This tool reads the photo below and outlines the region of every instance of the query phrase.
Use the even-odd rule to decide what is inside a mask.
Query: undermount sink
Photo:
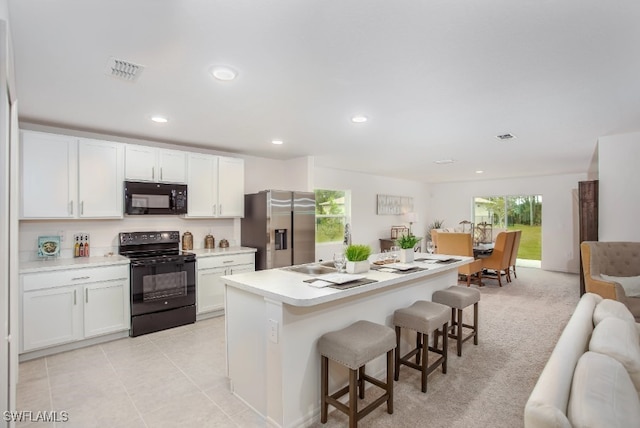
[[[305,264],[303,265],[299,265],[283,268],[285,270],[310,275],[318,275],[337,272],[334,267],[321,264]],[[333,265],[333,262],[330,264]]]

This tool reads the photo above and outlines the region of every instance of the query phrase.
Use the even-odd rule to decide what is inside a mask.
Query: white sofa
[[[571,427],[640,427],[640,327],[627,307],[620,302],[603,298],[596,294],[586,293],[581,299],[560,337],[525,406],[524,419],[525,428]]]

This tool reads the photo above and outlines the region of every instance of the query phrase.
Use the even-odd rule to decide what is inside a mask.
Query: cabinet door
[[[127,180],[136,181],[156,181],[156,174],[160,173],[156,171],[157,157],[157,148],[137,145],[126,145],[125,150],[125,176]]]
[[[108,281],[85,285],[83,289],[84,293],[83,297],[84,301],[84,337],[87,338],[120,331],[128,330],[130,325],[129,296],[129,281],[121,278],[120,280]]]
[[[217,172],[217,157],[212,155],[193,153],[189,153],[188,158],[188,181],[188,217],[213,217],[217,208],[217,201],[214,189]]]
[[[78,169],[79,205],[78,216],[84,218],[123,218],[123,190],[124,148],[122,143],[95,140],[81,139],[78,145]]]
[[[63,287],[27,292],[23,293],[22,316],[22,351],[28,351],[75,341],[81,338],[82,333],[81,324],[81,312],[80,307],[82,297],[78,295],[78,287]]]
[[[220,267],[221,268],[203,269],[198,270],[197,287],[197,313],[199,314],[216,310],[224,309],[224,284],[220,277],[226,274],[228,268]]]
[[[158,153],[159,169],[159,175],[157,178],[159,181],[173,183],[187,183],[186,170],[186,156],[185,152],[174,150],[160,149]]]
[[[223,217],[244,217],[244,160],[236,158],[219,157],[218,170],[218,208],[217,215]]]
[[[22,131],[21,152],[21,218],[73,218],[77,209],[77,201],[75,197],[77,192],[76,179],[77,139],[72,137],[29,131]]]

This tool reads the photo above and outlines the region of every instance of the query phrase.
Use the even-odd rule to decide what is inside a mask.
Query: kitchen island
[[[320,405],[320,357],[317,351],[317,341],[321,335],[329,331],[340,329],[358,320],[368,320],[392,327],[392,315],[396,309],[408,306],[417,300],[430,300],[433,292],[457,284],[457,268],[472,261],[472,257],[455,256],[456,261],[441,263],[433,259],[447,259],[451,256],[416,253],[416,259],[431,259],[415,263],[419,270],[406,273],[389,269],[371,270],[363,275],[374,282],[350,288],[340,289],[327,287],[317,288],[304,281],[314,277],[285,268],[266,270],[223,277],[225,284],[225,308],[227,367],[232,392],[263,417],[269,426],[286,427],[306,426],[319,419]],[[347,370],[338,365],[331,365],[330,391],[347,384]],[[385,363],[382,357],[367,364],[367,373],[378,377],[384,372]]]

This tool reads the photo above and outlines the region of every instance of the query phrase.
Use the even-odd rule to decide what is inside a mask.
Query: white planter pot
[[[364,260],[366,261],[351,262],[353,261],[347,261],[346,266],[346,272],[349,273],[355,274],[359,273],[363,273],[369,271],[370,265],[369,260]]]
[[[399,258],[401,263],[412,263],[414,260],[414,251],[413,247],[408,249],[401,249],[399,252]]]

